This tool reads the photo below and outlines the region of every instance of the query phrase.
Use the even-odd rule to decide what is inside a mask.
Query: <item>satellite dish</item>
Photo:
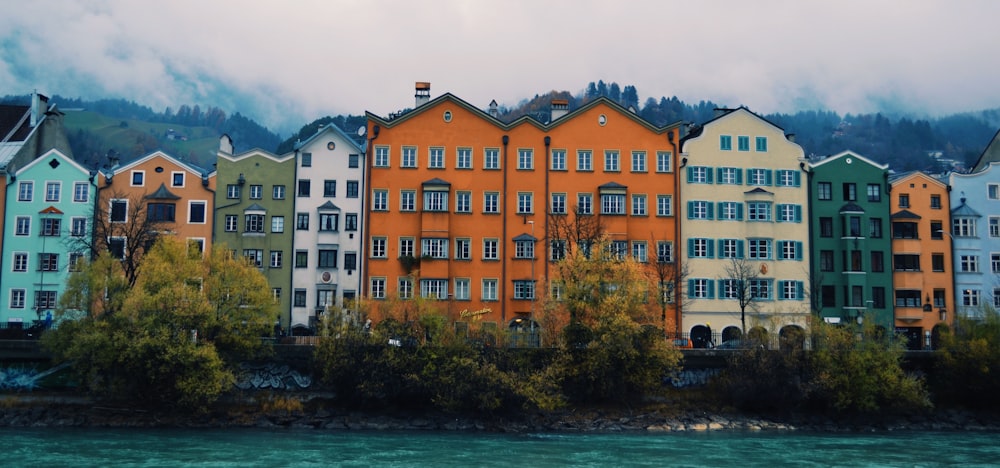
[[[359,127],[357,131],[358,136],[363,136],[365,135],[367,130],[366,126],[362,125],[364,126]]]

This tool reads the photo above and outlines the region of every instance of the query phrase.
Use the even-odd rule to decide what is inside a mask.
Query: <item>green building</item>
[[[232,250],[234,254],[246,257],[260,269],[269,282],[283,329],[288,329],[291,310],[290,296],[292,281],[293,232],[295,185],[295,159],[292,153],[281,156],[257,149],[233,155],[233,144],[228,135],[222,135],[217,162],[213,244]]]
[[[810,182],[810,223],[811,249],[810,294],[813,310],[828,323],[859,322],[864,319],[875,320],[877,325],[891,331],[893,324],[892,291],[890,212],[888,181],[888,165],[881,165],[851,152],[843,152],[812,164]]]

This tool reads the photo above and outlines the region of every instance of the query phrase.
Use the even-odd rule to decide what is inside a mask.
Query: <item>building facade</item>
[[[419,296],[430,299],[456,323],[478,321],[496,327],[519,328],[533,323],[541,288],[552,272],[552,262],[564,256],[570,239],[560,238],[555,225],[577,216],[599,219],[615,247],[643,262],[655,257],[658,246],[671,258],[676,226],[674,221],[675,163],[673,141],[678,141],[678,125],[657,128],[613,102],[601,97],[570,112],[567,101],[554,100],[551,120],[545,124],[527,116],[506,124],[497,118],[494,108],[485,112],[447,93],[431,101],[428,83],[418,83],[416,109],[387,119],[368,113],[368,185],[366,280],[368,298],[378,301]]]
[[[334,124],[321,128],[316,134],[295,146],[296,180],[294,230],[294,257],[291,323],[293,327],[315,327],[321,314],[331,306],[341,306],[352,301],[361,291],[361,274],[363,246],[362,218],[364,214],[364,150]]]
[[[981,318],[985,307],[991,307],[995,310],[1000,310],[1000,242],[1000,157],[1000,141],[995,136],[972,172],[967,174],[951,173],[949,180],[952,191],[958,198],[958,204],[952,199],[952,222],[951,233],[954,243],[954,275],[957,312],[962,317]]]
[[[220,148],[217,158],[217,185],[214,207],[214,244],[223,245],[235,255],[242,255],[259,268],[267,279],[271,287],[282,328],[289,331],[294,323],[291,314],[291,292],[292,278],[293,232],[290,223],[295,214],[296,167],[294,154],[279,156],[257,149],[233,155],[233,143],[227,134],[220,137]]]
[[[96,187],[92,173],[58,150],[51,150],[9,175],[3,236],[7,241],[2,256],[3,273],[0,277],[0,290],[4,291],[6,299],[0,311],[0,320],[11,326],[28,326],[35,320],[51,320],[65,286],[69,274],[88,252],[87,245],[92,236],[91,220],[93,212]]]
[[[929,349],[935,346],[935,332],[939,324],[948,324],[952,320],[955,309],[953,285],[952,235],[947,228],[951,226],[948,185],[922,172],[910,172],[890,178],[891,190],[891,216],[895,331],[908,337],[909,349]]]
[[[721,114],[693,131],[682,142],[680,205],[682,252],[687,274],[683,315],[683,325],[695,347],[713,346],[739,339],[746,333],[752,338],[760,340],[803,332],[809,313],[807,290],[809,275],[808,185],[802,148],[787,137],[782,129],[744,108],[720,110]]]
[[[889,229],[889,206],[888,166],[878,164],[855,153],[848,151],[827,158],[812,164],[810,178],[811,189],[810,210],[812,256],[810,288],[812,307],[826,322],[843,323],[867,319],[873,320],[886,331],[893,328],[892,304],[887,299],[892,292],[892,269],[889,265],[892,244]]]

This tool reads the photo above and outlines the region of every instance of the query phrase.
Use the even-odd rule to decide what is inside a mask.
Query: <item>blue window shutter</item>
[[[714,248],[713,241],[712,243],[710,239],[706,242],[707,252],[707,257],[710,258],[714,258]]]
[[[765,185],[769,186],[773,185],[773,172],[769,170],[765,170]]]
[[[794,246],[795,250],[795,260],[802,260],[803,258],[803,243],[800,241],[796,241]]]
[[[695,219],[693,218],[694,208],[694,203],[693,201],[689,201],[688,203],[687,201],[687,219]]]
[[[794,205],[794,220],[797,224],[802,222],[802,206],[800,205]]]
[[[744,240],[737,240],[737,253],[736,251],[737,258],[743,258],[744,256]]]
[[[695,298],[694,294],[695,290],[694,285],[694,281],[693,279],[689,279],[687,289],[689,298]]]
[[[693,182],[694,176],[693,177],[694,172],[692,166],[688,166],[687,169],[687,182],[689,183]]]
[[[711,220],[714,219],[714,204],[711,202],[704,202],[707,204],[706,209],[706,213],[707,219]]]
[[[794,174],[793,178],[793,182],[795,187],[800,187],[801,185],[801,174],[799,171],[795,171]]]
[[[719,202],[717,205],[717,218],[722,220],[723,216],[723,207],[725,206],[725,202]]]
[[[717,176],[716,178],[721,181],[723,178],[723,169],[724,168],[720,167],[716,169]]]
[[[743,183],[743,171],[739,170],[736,170],[736,183],[742,185]]]
[[[743,212],[743,208],[744,208],[742,203],[738,203],[736,206],[737,210],[737,220],[741,221],[744,219]]]
[[[747,185],[751,185],[752,177],[752,169],[746,169],[746,174],[745,178],[746,182]]]
[[[706,182],[710,184],[713,183],[713,172],[710,168],[706,168],[705,175],[706,173]]]
[[[801,281],[796,281],[795,284],[795,296],[797,300],[803,300],[804,298],[804,283]]]
[[[714,282],[708,279],[707,284],[708,298],[713,298],[715,297],[715,293]]]
[[[693,257],[695,252],[694,247],[694,238],[689,238],[687,243],[689,255],[689,257]]]

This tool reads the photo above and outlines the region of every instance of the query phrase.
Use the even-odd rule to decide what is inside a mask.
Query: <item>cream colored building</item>
[[[777,336],[804,330],[809,311],[809,263],[808,183],[803,149],[788,138],[782,129],[745,108],[719,110],[720,115],[694,130],[681,141],[681,257],[687,266],[683,298],[682,329],[689,333],[695,347],[715,346],[736,342],[743,334],[743,326],[750,337],[765,331],[770,343],[777,343]],[[752,298],[742,314],[738,298],[741,294]],[[749,274],[735,275],[730,272],[742,262]]]

